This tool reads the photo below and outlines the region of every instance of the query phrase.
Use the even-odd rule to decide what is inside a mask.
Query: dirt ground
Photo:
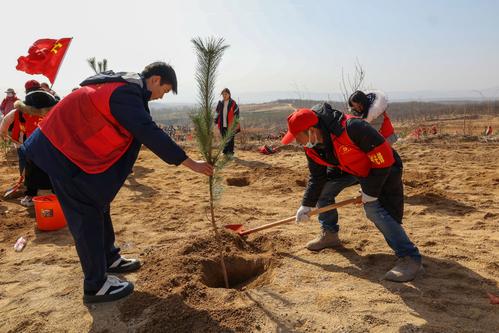
[[[66,228],[55,232],[36,231],[33,210],[19,206],[18,200],[0,201],[0,332],[394,332],[499,332],[499,305],[490,305],[486,291],[499,294],[499,142],[468,142],[447,137],[417,143],[404,141],[396,146],[405,163],[404,179],[406,198],[404,227],[424,256],[425,274],[410,283],[401,284],[380,280],[396,260],[379,232],[365,217],[361,207],[351,206],[340,209],[340,233],[344,248],[311,253],[303,246],[320,231],[316,219],[302,225],[291,224],[252,235],[245,240],[224,232],[224,244],[233,289],[218,288],[223,284],[217,262],[217,247],[211,236],[207,213],[207,185],[205,179],[182,167],[167,166],[146,149],[142,151],[135,169],[113,203],[112,210],[117,241],[125,256],[141,258],[144,264],[139,272],[125,275],[137,285],[134,295],[115,303],[86,306],[82,304],[82,274],[71,236]],[[220,224],[239,223],[252,227],[293,215],[300,202],[307,177],[306,161],[303,152],[289,149],[270,156],[261,155],[256,152],[236,150],[236,159],[224,172],[225,190],[216,212]],[[0,187],[2,191],[16,180],[16,167],[3,160],[0,164]],[[28,236],[28,244],[23,252],[15,253],[12,246],[20,235]],[[339,199],[355,196],[359,188],[355,186],[344,191]]]

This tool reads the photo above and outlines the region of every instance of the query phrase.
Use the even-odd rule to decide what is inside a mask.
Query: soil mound
[[[177,248],[167,245],[155,249],[146,254],[144,260],[147,264],[139,274],[140,284],[138,288],[149,292],[137,292],[124,302],[120,309],[122,319],[130,324],[144,322],[144,326],[138,325],[135,330],[142,332],[187,331],[219,332],[232,331],[247,331],[248,327],[256,327],[262,314],[258,307],[245,296],[244,290],[262,286],[271,282],[273,267],[279,262],[273,247],[284,240],[271,241],[265,236],[260,236],[251,241],[247,242],[238,236],[227,232],[222,232],[230,289],[225,289],[219,258],[219,249],[217,243],[210,234],[197,237]],[[147,314],[142,310],[147,307]]]

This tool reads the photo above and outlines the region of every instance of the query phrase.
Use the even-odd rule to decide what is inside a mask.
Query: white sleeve
[[[16,109],[12,109],[2,120],[0,126],[0,136],[5,137],[7,137],[8,133],[8,129],[10,125],[14,122]]]
[[[376,91],[365,92],[367,94],[371,93],[375,95],[375,98],[370,108],[369,109],[368,114],[365,120],[370,123],[375,119],[377,118],[385,112],[388,106],[388,101],[385,94],[381,91]]]

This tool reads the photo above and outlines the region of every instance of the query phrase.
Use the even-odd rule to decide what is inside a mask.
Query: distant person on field
[[[14,109],[14,102],[20,99],[16,96],[16,92],[12,88],[8,88],[5,92],[6,96],[2,101],[0,105],[0,108],[1,118],[5,116],[13,109]]]
[[[88,78],[81,83],[81,87],[68,95],[57,104],[23,146],[24,153],[48,174],[67,221],[69,229],[73,236],[84,275],[83,298],[84,303],[113,301],[124,297],[133,292],[133,284],[106,273],[124,273],[138,270],[141,265],[138,260],[123,258],[115,244],[115,237],[109,206],[131,172],[143,144],[168,164],[182,165],[200,174],[212,175],[214,167],[203,161],[194,161],[152,120],[148,104],[150,100],[160,99],[170,91],[177,92],[177,75],[171,66],[163,62],[155,62],[145,67],[141,74],[108,71]]]
[[[221,136],[225,136],[227,132],[231,127],[235,119],[239,119],[239,108],[235,101],[231,97],[230,89],[226,88],[221,91],[222,100],[218,102],[216,109],[215,118],[215,122],[219,128]],[[234,135],[224,148],[223,152],[224,154],[233,155],[234,153],[234,148],[235,134]],[[240,126],[238,123],[235,133],[237,133],[240,131]]]
[[[434,124],[431,128],[431,135],[437,135],[438,131],[436,126]]]
[[[484,133],[485,136],[489,136],[493,134],[492,126],[489,125],[485,130]]]
[[[363,204],[366,217],[373,222],[383,235],[386,241],[399,260],[395,266],[385,274],[385,279],[397,282],[411,281],[422,270],[421,257],[418,249],[411,241],[402,226],[404,199],[402,179],[402,162],[399,156],[378,131],[363,120],[333,109],[329,104],[325,103],[312,109],[299,109],[288,117],[288,133],[282,138],[282,144],[288,144],[295,140],[304,147],[308,163],[309,179],[301,205],[296,214],[297,223],[309,220],[308,213],[316,206],[320,207],[319,201],[325,190],[331,173],[339,170],[355,177],[360,183]],[[340,246],[341,242],[338,236],[338,229],[323,228],[323,239],[329,242],[329,247]]]

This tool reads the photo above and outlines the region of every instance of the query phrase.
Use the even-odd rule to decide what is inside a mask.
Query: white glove
[[[375,197],[368,195],[361,191],[362,199],[362,203],[364,204],[376,201],[379,198]]]
[[[310,218],[308,215],[308,214],[312,209],[312,207],[302,206],[300,206],[296,213],[296,223],[304,222],[309,220]]]

